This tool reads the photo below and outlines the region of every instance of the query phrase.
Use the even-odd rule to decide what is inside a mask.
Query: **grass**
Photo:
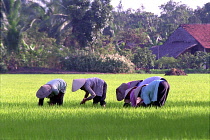
[[[13,74],[0,74],[1,81],[0,86],[0,139],[11,140],[15,139],[34,140],[64,140],[68,139],[75,140],[119,140],[148,139],[175,140],[180,139],[196,139],[209,140],[209,79],[209,74],[190,74],[187,76],[166,76],[160,75],[167,79],[171,87],[168,98],[164,107],[156,109],[157,108],[122,108],[123,102],[117,102],[115,94],[115,90],[122,82],[126,82],[134,80],[144,79],[156,75],[142,74],[59,74],[52,75],[50,74]],[[92,106],[91,100],[84,105],[79,105],[79,104],[85,94],[81,90],[74,93],[71,92],[72,79],[79,78],[88,78],[91,77],[98,77],[105,80],[108,85],[107,100],[107,108],[102,108],[99,106]],[[49,81],[56,78],[62,78],[68,83],[67,91],[64,97],[64,105],[60,107],[58,106],[48,106],[46,99],[43,107],[37,106],[38,99],[36,98],[35,94],[39,87]]]

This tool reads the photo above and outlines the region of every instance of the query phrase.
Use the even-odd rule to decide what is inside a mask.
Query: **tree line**
[[[183,4],[170,0],[166,3],[159,6],[162,12],[160,16],[150,12],[145,11],[143,6],[136,10],[132,9],[124,10],[121,1],[115,10],[110,4],[110,0],[42,0],[38,1],[24,0],[2,0],[1,3],[1,46],[0,69],[15,69],[19,67],[38,67],[57,68],[70,70],[91,71],[120,72],[130,72],[139,69],[164,68],[169,68],[173,66],[170,61],[177,63],[178,59],[168,58],[164,58],[164,60],[155,60],[155,57],[149,49],[150,47],[163,44],[169,35],[181,24],[206,23],[210,23],[210,3],[206,3],[203,7],[199,7],[194,10]],[[192,57],[201,58],[197,64],[189,65],[189,68],[199,68],[206,64],[209,59],[209,54],[197,53]],[[186,58],[192,59],[190,53]],[[175,67],[182,67],[187,65],[183,64]],[[110,67],[104,67],[105,65]]]

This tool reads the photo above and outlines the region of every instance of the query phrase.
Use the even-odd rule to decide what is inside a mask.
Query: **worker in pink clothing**
[[[143,80],[132,81],[127,83],[122,83],[116,90],[116,96],[118,101],[122,101],[124,98],[124,102],[125,102],[123,106],[125,107],[130,106],[130,96],[126,95],[125,96],[125,91],[131,88],[134,88],[149,84],[150,83],[156,80],[163,80],[167,81],[165,79],[159,76],[152,76],[154,77],[150,77]]]
[[[166,80],[155,80],[147,84],[136,87],[131,88],[127,90],[126,89],[125,96],[125,103],[129,104],[133,107],[146,106],[144,107],[151,106],[155,106],[160,107],[164,105],[165,103],[169,92],[170,86]]]

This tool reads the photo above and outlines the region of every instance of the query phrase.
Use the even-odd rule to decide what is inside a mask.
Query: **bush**
[[[136,73],[143,74],[147,73],[146,72],[145,70],[141,69],[140,70],[136,70]]]
[[[151,69],[150,72],[152,74],[165,74],[166,71],[168,71],[168,69]]]
[[[123,56],[117,55],[102,55],[84,54],[78,54],[76,55],[72,55],[68,57],[63,60],[63,68],[67,70],[74,71],[93,72],[114,73],[130,73],[134,72],[134,65],[131,61],[127,59]]]
[[[197,73],[210,73],[210,69],[183,69],[184,72],[188,74],[189,74],[192,73],[190,74]],[[150,72],[152,74],[164,74],[168,71],[170,70],[168,69],[151,69]]]
[[[210,73],[210,69],[185,69],[184,71],[187,73]]]
[[[203,52],[199,51],[197,51],[194,55],[189,53],[186,53],[182,55],[177,58],[178,62],[179,68],[186,69],[202,69],[209,68],[209,63],[210,53]]]
[[[176,59],[172,57],[164,57],[160,58],[160,59],[156,61],[155,66],[156,68],[163,69],[168,69],[176,67],[177,63],[177,59]]]
[[[119,73],[133,73],[134,71],[134,65],[130,60],[123,56],[117,55],[119,54],[113,54],[115,55],[111,55],[99,56],[103,59],[102,60],[103,67],[104,65],[107,70],[108,68],[108,71],[106,72]],[[100,69],[103,70],[105,69]]]
[[[0,62],[0,73],[6,73],[8,70],[6,65],[2,62],[1,64]]]
[[[137,66],[135,67],[139,69],[139,68],[143,69],[141,68],[145,69],[154,68],[155,59],[155,55],[151,53],[153,52],[152,51],[145,47],[146,48],[139,48],[134,52],[132,62]]]

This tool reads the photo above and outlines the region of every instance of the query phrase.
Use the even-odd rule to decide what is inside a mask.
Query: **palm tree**
[[[39,31],[43,32],[47,32],[50,37],[55,38],[57,39],[57,43],[59,44],[61,40],[60,39],[62,35],[72,27],[71,22],[71,17],[69,3],[72,3],[72,1],[66,0],[59,0],[61,1],[55,0],[51,0],[50,2],[46,3],[47,11],[49,18],[45,19],[40,25],[40,27]]]
[[[2,23],[1,21],[2,30],[1,34],[2,34],[5,45],[7,48],[8,53],[15,52],[19,51],[18,50],[18,47],[21,36],[20,32],[21,30],[22,29],[18,27],[18,25],[20,17],[19,12],[21,4],[20,0],[2,0],[2,9],[1,13]]]
[[[45,13],[45,10],[40,4],[32,2],[21,2],[21,0],[2,0],[1,2],[2,8],[1,15],[1,25],[2,29],[1,36],[3,37],[2,39],[4,43],[7,48],[7,52],[10,54],[12,52],[17,52],[18,54],[19,49],[19,45],[22,39],[22,33],[28,29],[32,27],[36,20],[37,21],[41,20],[41,19]]]
[[[57,43],[60,43],[62,35],[70,36],[72,40],[76,40],[81,47],[85,47],[96,38],[98,31],[105,27],[107,22],[108,17],[110,16],[109,13],[111,11],[110,0],[93,0],[95,1],[87,0],[59,0],[61,1],[56,0],[52,0],[48,5],[47,3],[48,11],[51,13],[50,18],[41,24],[40,31],[47,31],[50,36],[55,38],[57,39]]]
[[[20,10],[21,19],[20,24],[21,24],[23,28],[22,27],[22,31],[25,31],[32,27],[34,24],[34,23],[38,22],[40,23],[44,20],[46,16],[48,16],[46,11],[46,7],[44,3],[37,2],[33,2],[29,1],[29,2],[22,3],[21,12]]]

